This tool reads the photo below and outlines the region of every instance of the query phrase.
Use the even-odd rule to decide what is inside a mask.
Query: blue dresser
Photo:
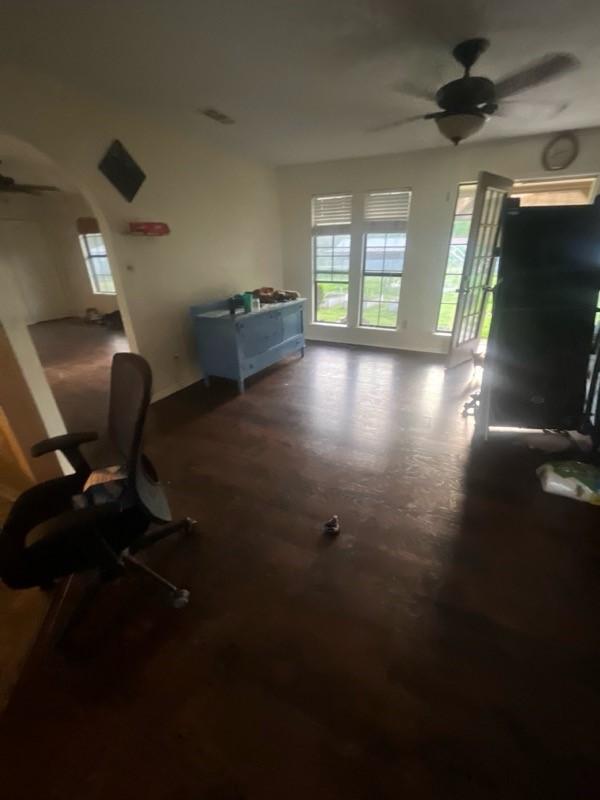
[[[243,393],[245,379],[291,354],[298,352],[304,353],[304,298],[284,303],[265,305],[258,311],[248,313],[238,310],[234,316],[230,313],[227,300],[204,305],[195,305],[190,308],[200,366],[207,386],[212,375],[237,380],[239,391]]]

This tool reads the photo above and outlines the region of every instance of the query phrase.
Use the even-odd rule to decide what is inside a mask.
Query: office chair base
[[[132,556],[124,553],[123,560],[124,565],[149,577],[169,591],[170,604],[175,608],[182,608],[186,606],[189,601],[190,593],[188,590],[179,588],[145,564]]]
[[[185,589],[178,589],[177,591],[173,592],[170,599],[170,603],[172,607],[177,609],[185,607],[189,602],[190,596],[190,592]]]
[[[151,578],[167,590],[168,603],[172,608],[179,609],[188,605],[191,592],[177,586],[134,557],[134,554],[177,532],[189,534],[195,529],[197,522],[188,516],[187,518],[163,525],[151,532],[142,536],[125,551],[120,558],[100,538],[100,543],[109,555],[106,562],[93,581],[86,586],[77,604],[63,625],[56,642],[59,648],[63,646],[72,632],[87,614],[95,598],[101,587],[123,574],[129,568]],[[56,583],[49,580],[42,589],[50,590]]]
[[[187,534],[192,533],[196,528],[197,524],[197,520],[187,516],[184,520],[184,526],[183,531]]]
[[[158,542],[176,533],[181,532],[188,534],[194,531],[197,524],[196,520],[186,516],[186,518],[173,522],[165,524],[143,535],[129,546],[128,551],[130,554],[134,554],[149,547]]]

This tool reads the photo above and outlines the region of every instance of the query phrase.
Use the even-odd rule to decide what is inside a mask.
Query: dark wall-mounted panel
[[[119,140],[114,140],[98,165],[100,170],[127,201],[131,203],[147,176],[128,152]]]

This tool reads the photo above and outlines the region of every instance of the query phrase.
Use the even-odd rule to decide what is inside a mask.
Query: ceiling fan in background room
[[[479,131],[489,117],[496,113],[506,113],[503,106],[506,100],[514,95],[559,77],[581,65],[576,57],[566,53],[556,53],[548,54],[495,82],[485,77],[471,76],[471,69],[490,44],[489,40],[484,38],[472,38],[459,43],[452,51],[452,55],[465,68],[463,76],[444,85],[435,92],[420,91],[411,86],[400,86],[399,91],[436,103],[440,110],[399,120],[370,130],[377,133],[419,120],[435,120],[441,134],[456,145]]]
[[[61,191],[58,187],[50,185],[26,184],[17,182],[14,178],[0,174],[0,193],[15,194],[17,193],[33,195],[40,195],[44,192]]]

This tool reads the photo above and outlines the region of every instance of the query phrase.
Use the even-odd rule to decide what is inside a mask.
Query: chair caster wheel
[[[184,608],[189,602],[190,596],[190,592],[185,589],[179,589],[171,593],[170,602],[171,607],[179,609],[180,608]]]
[[[192,533],[196,528],[197,524],[198,524],[196,520],[186,516],[185,523],[184,532],[187,534]]]

